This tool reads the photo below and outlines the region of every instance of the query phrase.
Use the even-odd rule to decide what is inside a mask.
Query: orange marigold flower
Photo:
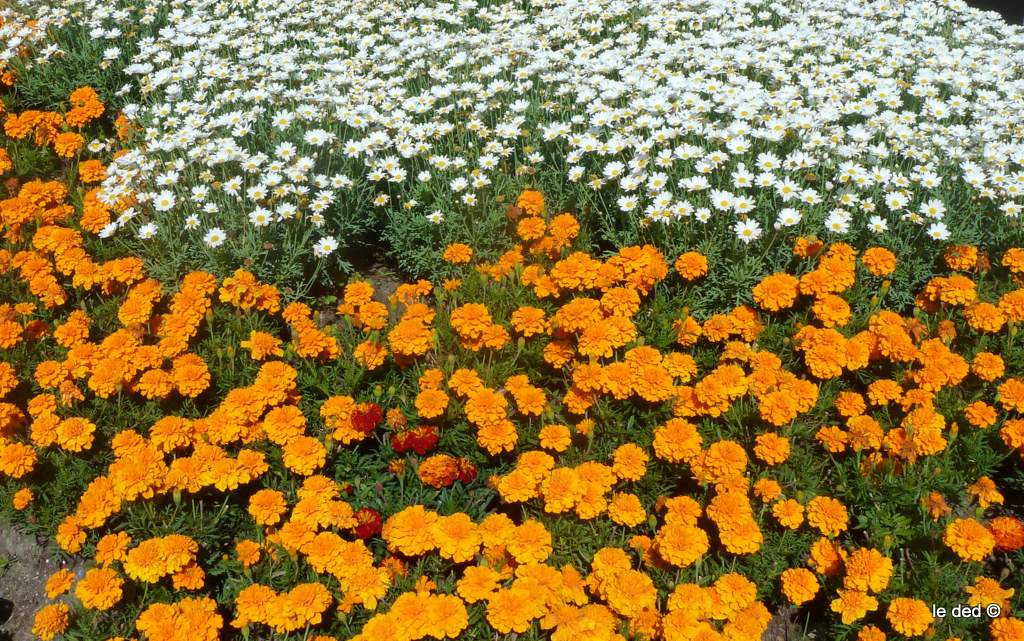
[[[32,633],[44,641],[50,641],[56,636],[66,631],[69,625],[69,607],[66,603],[58,602],[44,607],[36,613],[32,628]]]
[[[951,269],[961,271],[967,271],[973,269],[977,263],[978,255],[978,251],[976,247],[971,245],[951,245],[944,251],[944,260],[947,266]]]
[[[791,275],[783,272],[779,272],[765,278],[753,288],[753,298],[760,307],[768,311],[778,311],[792,307],[799,293],[799,280]]]
[[[172,362],[172,376],[178,393],[187,397],[194,398],[206,390],[210,383],[211,377],[206,364],[200,356],[191,353],[176,357]]]
[[[533,519],[528,519],[516,528],[508,542],[508,551],[517,562],[522,564],[541,563],[549,557],[552,551],[552,536],[541,523]]]
[[[486,566],[470,566],[465,569],[462,577],[457,583],[457,593],[466,603],[473,603],[483,600],[487,600],[499,587],[499,583],[503,576],[496,571]]]
[[[1007,319],[1000,307],[987,302],[977,302],[965,308],[963,313],[970,327],[978,331],[990,333],[995,333],[1000,331],[1006,323]]]
[[[45,586],[45,592],[48,598],[53,599],[68,592],[74,582],[76,576],[69,570],[65,569],[61,569],[51,575],[47,580]]]
[[[646,466],[649,458],[646,452],[636,444],[627,443],[618,447],[613,453],[613,463],[612,468],[614,472],[621,480],[636,481],[642,479],[646,472]]]
[[[846,530],[849,517],[845,506],[838,500],[830,497],[820,496],[809,500],[807,507],[807,519],[809,524],[827,536],[834,536]]]
[[[1011,617],[1003,617],[994,619],[990,625],[990,633],[993,641],[1015,641],[1024,638],[1024,620]]]
[[[753,486],[754,493],[762,502],[766,504],[776,500],[781,496],[782,492],[781,486],[777,482],[772,479],[764,478],[760,478]]]
[[[475,557],[481,547],[481,537],[477,526],[467,514],[459,512],[449,516],[441,516],[433,524],[432,536],[438,547],[438,552],[441,557],[457,563],[467,562]]]
[[[934,621],[931,608],[924,602],[918,599],[900,597],[892,600],[889,605],[886,617],[896,632],[908,637],[924,634]]]
[[[846,558],[846,552],[837,542],[821,536],[811,547],[810,554],[810,563],[815,569],[819,573],[827,576],[831,576],[837,573],[843,560]]]
[[[93,438],[96,427],[92,422],[80,417],[72,417],[61,421],[56,427],[57,444],[62,448],[71,452],[80,452],[90,448],[93,442]]]
[[[876,626],[870,625],[866,625],[858,632],[857,641],[886,641],[886,636],[884,632]],[[953,638],[945,640],[948,641],[960,641]]]
[[[1006,379],[998,388],[998,398],[1003,408],[1009,411],[1024,412],[1024,379],[1014,377]]]
[[[896,265],[896,256],[888,249],[877,247],[866,249],[861,257],[861,261],[867,269],[873,276],[880,277],[890,275],[895,271]]]
[[[15,492],[12,498],[12,506],[17,512],[25,509],[31,504],[34,499],[34,495],[31,489],[24,487]]]
[[[708,262],[706,257],[701,253],[694,251],[690,251],[682,254],[676,260],[674,265],[675,269],[680,276],[689,281],[693,281],[705,276],[708,272]]]
[[[35,451],[32,446],[25,444],[0,440],[0,472],[15,479],[21,478],[33,470],[37,459]]]
[[[102,182],[106,176],[106,169],[100,160],[91,159],[81,162],[78,167],[79,175],[83,183],[88,184]]]
[[[819,590],[820,585],[815,575],[805,568],[790,568],[783,571],[781,578],[782,590],[788,600],[794,605],[799,606],[813,599]]]
[[[388,518],[383,526],[382,536],[387,543],[389,550],[396,551],[408,556],[417,556],[435,549],[437,545],[432,534],[432,527],[438,516],[435,512],[426,510],[422,505],[414,505],[406,508]]]
[[[547,224],[542,218],[535,216],[531,216],[519,220],[517,224],[517,233],[520,238],[525,241],[529,241],[541,239],[544,235],[547,228]]]
[[[864,414],[866,407],[863,396],[859,393],[847,390],[839,393],[835,402],[835,406],[840,415],[847,418],[858,416]]]
[[[993,518],[989,523],[988,527],[995,541],[995,548],[1002,551],[1013,552],[1024,548],[1024,522],[1015,517],[1009,516],[1001,516]]]
[[[1003,360],[999,355],[987,352],[981,352],[974,356],[971,366],[972,372],[981,379],[987,382],[992,382],[1002,377],[1005,371],[1005,365]]]
[[[844,299],[837,295],[833,294],[825,294],[817,298],[812,307],[812,311],[816,319],[825,327],[841,327],[846,325],[849,321],[851,317],[851,309],[848,303]]]
[[[976,498],[980,507],[984,509],[993,504],[1002,504],[1004,499],[1003,495],[999,492],[993,480],[987,476],[983,476],[967,488],[968,493]]]
[[[127,549],[131,542],[131,538],[126,532],[119,532],[106,535],[100,538],[96,545],[95,561],[103,566],[107,566],[116,561],[124,561],[127,557]]]
[[[608,505],[608,512],[609,516],[614,523],[627,527],[635,527],[643,523],[646,518],[646,513],[640,500],[635,494],[627,493],[615,493]]]
[[[250,567],[259,561],[262,547],[257,541],[249,540],[238,541],[235,547],[236,555],[240,563],[245,567]]]
[[[570,447],[572,435],[568,427],[564,425],[556,424],[549,424],[542,427],[539,433],[539,442],[542,448],[558,452],[564,452]]]
[[[951,509],[947,504],[944,497],[940,494],[936,492],[932,492],[921,500],[922,505],[929,514],[932,519],[936,520],[951,513]]]
[[[283,462],[288,469],[297,474],[304,476],[309,476],[326,463],[326,450],[322,443],[316,438],[311,436],[300,436],[291,440],[283,446]]]
[[[975,580],[974,584],[965,588],[969,596],[968,605],[985,607],[994,604],[999,606],[1002,611],[1009,611],[1009,600],[1015,593],[1015,589],[1004,589],[997,580],[979,575]]]
[[[524,190],[518,197],[516,201],[515,206],[523,210],[528,216],[539,216],[543,214],[545,210],[545,204],[543,196],[539,191],[533,190]]]
[[[53,141],[54,150],[57,155],[63,158],[71,158],[79,151],[84,144],[85,140],[81,135],[73,132],[65,132],[57,134]]]
[[[983,429],[988,428],[996,422],[997,418],[996,409],[990,405],[982,401],[975,401],[964,408],[964,413],[969,424],[976,428]]]
[[[467,263],[472,259],[473,251],[471,247],[462,243],[454,243],[448,245],[444,250],[442,255],[443,261],[453,264],[462,264]]]
[[[655,546],[659,556],[667,562],[676,567],[687,567],[695,562],[709,550],[709,543],[707,534],[697,526],[686,523],[666,523],[658,532],[655,538]]]
[[[253,494],[249,500],[248,511],[257,524],[272,526],[278,523],[281,517],[287,508],[287,504],[284,496],[280,491],[269,489],[262,489]]]
[[[767,432],[757,436],[754,452],[757,457],[769,465],[776,465],[784,462],[789,458],[790,452],[790,447],[789,440],[772,432]]]
[[[891,402],[898,402],[903,397],[903,390],[899,383],[890,379],[878,379],[869,385],[867,394],[869,402],[873,405],[879,405],[883,406]]]
[[[824,426],[818,430],[815,437],[830,453],[839,453],[845,450],[849,441],[849,434],[836,426]]]
[[[956,519],[948,525],[943,537],[943,542],[955,552],[963,561],[982,561],[992,553],[995,545],[995,540],[990,531],[974,519]]]
[[[844,587],[861,591],[879,593],[887,587],[891,578],[893,570],[892,561],[877,550],[866,548],[860,548],[850,554],[846,561],[846,574],[843,581]]]
[[[1003,255],[1001,261],[1002,266],[1006,268],[1015,274],[1020,274],[1024,273],[1024,249],[1018,248],[1009,248]]]
[[[831,602],[831,610],[840,614],[843,623],[849,625],[862,618],[870,612],[877,610],[879,601],[862,591],[845,589],[839,589],[837,593],[839,597]]]
[[[804,518],[804,509],[802,505],[794,499],[790,498],[775,503],[772,507],[772,513],[782,526],[796,530],[803,522]]]
[[[81,527],[78,520],[72,515],[68,515],[60,524],[57,529],[56,540],[63,551],[74,554],[81,550],[87,536],[86,532]]]
[[[256,330],[252,330],[248,339],[240,342],[240,347],[249,351],[253,360],[261,361],[271,356],[283,357],[282,341],[270,333]]]
[[[108,610],[118,603],[122,598],[124,581],[115,571],[109,568],[93,568],[88,571],[76,586],[75,594],[86,608],[102,611]]]
[[[425,389],[420,391],[415,400],[415,404],[418,414],[422,418],[429,419],[438,417],[443,415],[448,405],[449,401],[448,395],[440,389]]]

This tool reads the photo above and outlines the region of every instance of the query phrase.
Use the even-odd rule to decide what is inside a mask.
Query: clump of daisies
[[[1017,83],[1024,61],[1008,53],[1024,43],[1024,32],[955,0],[931,3],[825,0],[709,0],[687,3],[664,0],[572,0],[421,2],[409,7],[395,2],[268,0],[226,5],[216,0],[151,0],[118,10],[88,0],[67,0],[36,11],[57,23],[74,13],[112,48],[137,52],[124,70],[135,79],[146,103],[124,106],[124,114],[145,125],[145,151],[135,150],[114,161],[102,189],[106,203],[134,191],[140,204],[135,216],[103,231],[109,237],[128,227],[138,234],[176,234],[184,241],[225,248],[238,239],[304,233],[315,259],[341,249],[357,225],[388,216],[417,216],[434,225],[456,225],[495,206],[491,190],[498,176],[516,176],[600,195],[603,206],[638,221],[688,233],[713,222],[740,243],[757,243],[774,234],[890,234],[948,240],[984,215],[995,221],[1017,218],[1024,207],[1024,146],[1019,135],[1024,105]],[[131,44],[117,26],[130,19],[140,25]],[[146,28],[166,14],[166,26]]]

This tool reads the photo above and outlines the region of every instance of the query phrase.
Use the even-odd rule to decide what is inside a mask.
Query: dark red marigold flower
[[[356,536],[361,539],[368,539],[380,533],[382,529],[382,518],[379,512],[371,508],[363,507],[353,513],[357,523],[354,531]]]
[[[368,435],[374,429],[383,421],[384,415],[380,406],[375,403],[367,403],[354,410],[351,417],[352,424],[355,429]]]

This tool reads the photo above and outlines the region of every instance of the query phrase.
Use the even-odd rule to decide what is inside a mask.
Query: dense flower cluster
[[[993,55],[967,48],[961,61],[915,52],[946,72],[877,77],[854,70],[882,60],[837,55],[792,77],[764,51],[734,50],[740,26],[790,62],[829,43],[776,26],[792,2],[765,7],[640,3],[636,19],[658,37],[614,27],[629,7],[603,1],[533,4],[551,13],[540,19],[512,3],[425,6],[398,19],[386,42],[371,34],[389,8],[253,4],[257,16],[234,20],[200,0],[166,18],[189,27],[141,42],[133,69],[154,99],[142,147],[101,161],[84,128],[108,111],[90,87],[75,90],[64,113],[23,111],[5,116],[4,135],[68,166],[63,180],[15,179],[0,202],[0,285],[10,300],[0,301],[0,492],[17,513],[46,522],[62,552],[82,557],[82,571],[59,570],[50,577],[32,631],[45,641],[102,623],[111,637],[177,641],[299,634],[314,640],[404,641],[530,635],[564,641],[763,639],[779,607],[828,633],[870,641],[944,633],[918,589],[1000,609],[1001,617],[957,625],[996,641],[1022,638],[1021,593],[1010,577],[1024,554],[1024,526],[1006,469],[1024,457],[1024,373],[1014,339],[1024,315],[1024,249],[947,243],[903,308],[886,298],[903,258],[883,233],[864,248],[837,238],[881,199],[890,212],[944,240],[936,149],[964,162],[960,179],[1015,217],[1018,182],[993,157],[1018,157],[997,126],[1006,95],[968,82]],[[384,286],[355,275],[333,299],[304,302],[240,266],[223,279],[201,270],[161,283],[138,257],[100,254],[88,232],[109,236],[136,216],[252,200],[251,224],[325,224],[333,192],[391,183],[401,198],[409,169],[425,161],[469,209],[520,143],[532,101],[503,101],[507,91],[548,90],[560,82],[587,110],[538,128],[548,154],[563,154],[570,182],[588,172],[595,191],[615,183],[617,205],[651,223],[731,211],[740,240],[756,240],[754,186],[813,208],[827,205],[829,239],[786,232],[779,266],[753,276],[723,309],[691,309],[686,301],[719,269],[712,243],[669,256],[651,241],[590,253],[584,212],[561,212],[536,189],[524,189],[508,208],[500,253],[450,241],[440,253],[452,279]],[[257,79],[281,61],[296,84],[307,80],[305,62],[333,54],[318,104]],[[695,48],[688,55],[726,77],[685,78],[661,72],[676,54],[667,41],[732,47],[730,59]],[[906,95],[931,119],[972,118],[996,132],[978,151],[956,124],[939,131],[896,113]],[[368,175],[312,178],[322,191],[308,199],[307,176],[330,147]],[[434,48],[469,19],[448,63],[407,67],[397,61]],[[258,56],[285,42],[304,16],[324,30],[303,35],[323,48]],[[239,146],[257,124],[285,137],[270,160]],[[425,93],[383,91],[382,84],[420,70],[432,79]],[[183,192],[184,167],[160,163],[193,145],[198,183]],[[438,141],[452,134],[458,114],[468,159],[444,155]],[[567,56],[565,17],[588,16],[576,54]],[[195,109],[209,90],[239,109],[220,115]],[[264,11],[281,18],[281,35],[245,30]],[[745,165],[753,141],[793,145],[784,159],[767,150]],[[920,11],[886,6],[879,20],[899,25]],[[304,127],[332,114],[346,134]],[[809,86],[806,95],[768,88],[788,78]],[[804,214],[783,208],[777,227],[794,227]],[[230,41],[252,70],[217,52]],[[633,53],[626,63],[605,55],[613,42]],[[189,66],[182,66],[170,48],[195,46]],[[694,171],[680,183],[667,180],[676,164]],[[832,35],[852,33],[813,10]],[[543,165],[544,154],[524,150],[528,168]],[[851,23],[882,34],[853,8]],[[133,15],[129,9],[106,11],[99,22]],[[968,103],[964,94],[986,96],[987,108]],[[470,66],[469,44],[488,65]],[[879,50],[903,50],[886,38]]]

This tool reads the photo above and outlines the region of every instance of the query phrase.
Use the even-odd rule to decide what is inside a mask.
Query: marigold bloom
[[[103,611],[108,610],[118,603],[122,597],[122,588],[124,581],[114,570],[107,568],[93,568],[88,571],[76,586],[75,594],[86,608]]]
[[[783,272],[778,272],[763,279],[758,285],[753,288],[753,299],[763,309],[770,311],[778,311],[792,307],[799,293],[799,280],[791,275]]]
[[[701,529],[693,525],[685,523],[668,523],[659,529],[655,539],[655,545],[659,556],[667,562],[677,567],[686,567],[692,564],[709,550],[709,543],[707,534]]]
[[[243,540],[238,542],[235,546],[236,555],[240,563],[245,567],[250,567],[258,562],[261,556],[261,551],[262,547],[258,542],[251,540]]]
[[[240,342],[240,347],[249,351],[253,360],[261,361],[270,356],[282,357],[285,353],[281,347],[281,340],[267,332],[252,330],[248,339]]]
[[[845,506],[839,501],[833,498],[821,496],[811,499],[807,505],[807,519],[809,524],[828,536],[834,536],[846,530],[849,517]]]
[[[567,450],[571,443],[572,434],[567,426],[556,424],[543,425],[539,433],[539,442],[542,448],[557,452],[563,452]]]
[[[540,563],[544,561],[550,556],[552,549],[552,536],[541,523],[533,519],[528,519],[518,526],[507,544],[509,553],[521,564]]]
[[[287,508],[284,495],[280,491],[269,489],[261,489],[251,496],[249,500],[248,511],[256,523],[262,525],[276,525]]]
[[[682,254],[675,260],[674,267],[678,274],[686,280],[691,281],[697,280],[707,274],[708,270],[708,262],[706,257],[701,253],[694,251],[690,251]]]
[[[613,495],[608,507],[608,512],[609,516],[614,523],[627,527],[635,527],[641,524],[646,518],[646,513],[639,499],[635,494],[627,493],[617,493]]]
[[[441,516],[433,524],[433,538],[438,547],[439,555],[456,563],[464,563],[474,558],[479,550],[482,540],[477,526],[468,515],[460,512],[449,516]]]
[[[991,554],[995,546],[995,539],[986,527],[972,519],[956,519],[947,526],[943,538],[943,542],[965,561],[982,561]]]
[[[880,593],[888,586],[893,570],[892,561],[877,550],[865,548],[860,548],[850,554],[846,561],[846,572],[843,583],[844,587],[862,591]]]
[[[36,613],[32,629],[32,633],[44,641],[49,641],[67,630],[69,623],[69,617],[70,609],[66,603],[58,602],[44,607]]]
[[[518,197],[516,201],[515,206],[522,210],[529,216],[539,216],[543,214],[545,210],[545,204],[543,196],[539,191],[533,190],[524,190]]]
[[[993,641],[1015,641],[1024,637],[1024,620],[1011,617],[1004,617],[995,619],[991,622],[989,630]]]
[[[841,589],[837,590],[838,598],[831,602],[831,610],[840,614],[843,623],[849,625],[862,618],[870,612],[877,610],[878,606],[878,601],[864,592],[856,590]]]
[[[0,472],[15,479],[21,478],[33,470],[37,459],[35,451],[30,445],[0,440]]]
[[[757,457],[769,465],[775,465],[783,463],[789,458],[790,452],[789,439],[770,432],[757,436],[754,452]]]
[[[880,277],[889,275],[895,271],[896,265],[896,258],[894,254],[886,248],[874,247],[864,251],[861,257],[861,260],[865,267],[873,276]]]
[[[45,592],[48,598],[53,599],[66,593],[69,591],[75,579],[75,574],[66,569],[61,569],[51,575],[47,580],[45,586]]]
[[[309,476],[326,463],[326,450],[323,444],[317,438],[310,436],[298,436],[287,443],[282,447],[284,464],[290,471],[303,476]]]
[[[969,596],[968,605],[985,607],[993,604],[998,605],[1002,611],[1009,611],[1009,601],[1015,593],[1015,589],[1004,589],[997,580],[982,576],[977,576],[973,585],[967,586],[965,590]]]
[[[993,480],[986,476],[982,476],[973,484],[967,487],[967,493],[976,498],[980,507],[984,509],[993,504],[1002,504],[1004,497],[998,490]]]
[[[892,600],[889,605],[886,617],[895,631],[907,637],[920,635],[926,632],[933,622],[932,609],[924,602],[918,599],[900,597]]]
[[[636,444],[627,443],[617,447],[613,453],[613,463],[612,468],[614,472],[620,479],[628,481],[637,481],[643,478],[646,472],[646,466],[649,458],[646,452]]]
[[[81,135],[73,132],[64,132],[56,135],[53,141],[54,150],[57,155],[66,158],[70,158],[74,156],[84,144],[85,140]]]
[[[846,552],[836,542],[822,536],[812,545],[810,563],[815,569],[819,573],[827,576],[831,576],[837,573],[843,560],[846,558]]]
[[[31,504],[34,499],[34,493],[28,488],[23,487],[15,492],[12,498],[12,507],[17,511],[21,511],[27,508]]]
[[[390,550],[399,552],[408,556],[418,556],[434,549],[438,546],[432,535],[432,528],[438,516],[435,512],[426,510],[422,505],[414,505],[404,509],[388,518],[383,526],[382,535],[387,543]]]
[[[805,568],[790,568],[783,571],[781,577],[782,590],[786,597],[792,604],[799,606],[813,599],[819,590],[820,585],[815,575]]]
[[[995,548],[1001,551],[1005,551],[1012,552],[1024,548],[1024,522],[1015,517],[1009,516],[994,517],[989,523],[988,527],[994,538],[995,542]]]
[[[462,264],[467,263],[472,259],[473,253],[472,248],[465,244],[461,243],[454,243],[447,246],[444,250],[441,258],[446,262],[453,264]]]
[[[994,381],[1002,377],[1005,371],[1005,364],[1003,360],[999,355],[987,352],[981,352],[975,355],[971,365],[971,371],[982,380],[988,382]]]

